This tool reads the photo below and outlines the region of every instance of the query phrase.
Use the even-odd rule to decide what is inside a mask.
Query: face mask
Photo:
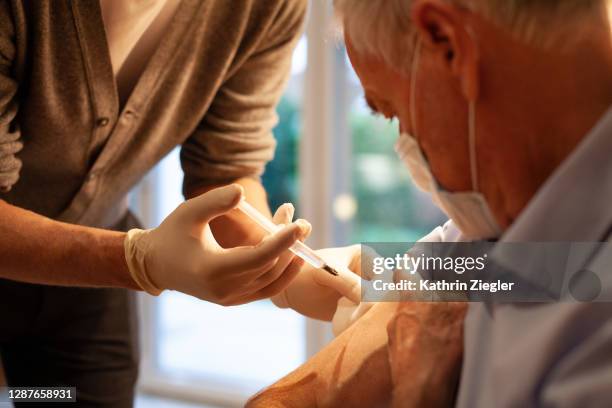
[[[427,160],[415,137],[408,133],[402,133],[395,147],[397,153],[408,169],[416,185],[421,189],[431,194],[433,200],[453,221],[467,239],[473,240],[497,238],[501,235],[501,229],[493,215],[484,197],[478,190],[478,182],[476,161],[475,130],[475,103],[470,101],[469,112],[469,148],[472,185],[473,191],[467,192],[450,192],[443,189],[435,178]],[[416,134],[415,96],[417,72],[420,55],[421,42],[419,41],[416,46],[411,75],[411,90],[410,105],[412,125]]]

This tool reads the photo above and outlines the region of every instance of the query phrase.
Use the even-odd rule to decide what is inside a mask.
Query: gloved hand
[[[332,320],[332,326],[334,335],[338,336],[369,311],[375,303],[371,302],[362,302],[357,304],[344,296],[338,300],[336,311]],[[379,275],[373,274],[373,260],[380,256],[375,250],[363,244],[360,264],[364,268],[359,270],[363,279],[369,280],[378,279],[388,282],[392,282],[398,279],[412,279],[411,275],[396,278],[394,270],[385,269],[383,273]],[[443,226],[437,227],[432,231],[420,239],[419,242],[455,242],[463,240],[461,233],[456,227],[453,222],[449,220]],[[396,293],[390,292],[386,293],[378,293],[369,298],[373,298],[380,299],[377,301],[397,302],[401,300]]]
[[[142,289],[151,294],[157,295],[166,289],[175,290],[222,305],[234,305],[269,297],[281,291],[293,278],[298,271],[287,267],[294,257],[287,249],[309,232],[310,226],[306,221],[300,220],[265,238],[256,246],[224,249],[215,240],[209,226],[211,220],[235,208],[242,197],[242,188],[236,184],[216,189],[183,203],[154,230],[129,230],[125,240],[125,256],[131,276]]]
[[[379,301],[386,301],[388,302],[397,301],[391,293],[387,294],[382,294],[378,293],[372,294],[368,298],[368,294],[362,291],[360,294],[367,299],[378,299],[377,302],[367,302],[360,298],[357,302],[349,298],[341,297],[337,303],[337,307],[332,320],[332,330],[335,336],[338,336],[364,315]],[[378,275],[373,273],[373,263],[376,258],[380,256],[374,249],[366,245],[360,245],[359,268],[361,279],[370,281],[374,279],[389,282],[393,281],[394,271],[386,269],[383,273]],[[365,291],[372,287],[365,286]]]
[[[339,272],[339,276],[334,276],[320,269],[304,264],[297,277],[280,293],[272,298],[275,305],[282,308],[290,308],[304,315],[321,320],[331,321],[334,334],[338,335],[349,327],[371,309],[374,303],[361,301],[361,283],[362,279],[370,280],[374,278],[392,281],[393,271],[387,271],[382,275],[374,275],[372,271],[373,259],[379,256],[371,247],[359,245],[353,245],[345,247],[321,249],[316,252]],[[285,223],[290,221],[293,215],[293,208],[281,206],[275,215],[274,221],[278,223]]]
[[[339,272],[339,276],[334,276],[321,269],[315,268],[306,263],[301,266],[299,272],[293,281],[281,292],[272,298],[273,303],[280,308],[291,308],[304,315],[317,319],[331,321],[339,298],[344,295],[358,304],[361,295],[360,278],[358,274],[360,270],[361,259],[360,244],[347,247],[318,250],[317,253]],[[284,204],[276,212],[272,220],[277,224],[286,224],[291,222],[295,210],[291,204]],[[289,267],[295,268],[294,263],[300,258],[296,258]]]

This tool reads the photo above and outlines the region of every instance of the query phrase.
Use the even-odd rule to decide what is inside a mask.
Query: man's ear
[[[478,100],[479,86],[479,56],[477,44],[467,25],[469,15],[467,11],[442,0],[415,0],[411,14],[415,28],[423,43],[423,48],[429,50],[439,57],[439,62],[448,69],[449,73],[460,81],[461,88],[467,100],[474,101]]]

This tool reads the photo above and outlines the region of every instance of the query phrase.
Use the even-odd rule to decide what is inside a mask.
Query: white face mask
[[[407,167],[416,185],[423,190],[431,194],[433,200],[455,223],[467,239],[474,240],[498,238],[502,230],[494,217],[484,197],[478,190],[478,184],[476,160],[475,135],[475,104],[471,102],[469,108],[469,148],[472,185],[473,191],[467,192],[449,192],[443,189],[435,178],[428,162],[415,137],[406,132],[401,134],[395,147],[397,153]],[[412,125],[416,134],[415,96],[417,71],[419,63],[421,44],[420,40],[416,46],[411,75],[411,96],[410,105]]]

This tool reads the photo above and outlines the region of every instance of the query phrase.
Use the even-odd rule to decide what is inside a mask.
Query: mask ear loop
[[[412,131],[413,137],[418,138],[418,133],[416,127],[416,108],[415,104],[416,96],[416,87],[417,71],[419,66],[420,60],[421,48],[422,42],[419,36],[415,45],[414,55],[412,61],[411,74],[410,107],[410,112],[412,124]]]
[[[480,193],[478,177],[477,159],[476,138],[476,102],[470,100],[468,110],[468,137],[470,161],[471,178],[473,191]],[[467,27],[467,33],[475,43],[475,36],[471,27]]]
[[[475,192],[479,192],[478,178],[477,161],[476,139],[475,116],[475,102],[470,100],[469,107],[468,119],[468,123],[469,141],[468,139],[469,147],[470,163],[471,175],[472,187]]]
[[[468,138],[470,161],[470,167],[472,187],[474,192],[479,192],[478,174],[477,165],[476,137],[475,118],[475,102],[470,101],[469,105],[468,124]],[[415,103],[416,97],[416,86],[418,69],[420,61],[422,42],[420,38],[418,38],[415,47],[414,56],[412,61],[411,74],[411,83],[410,110],[412,125],[412,134],[418,141],[418,135],[416,121],[416,107]]]

